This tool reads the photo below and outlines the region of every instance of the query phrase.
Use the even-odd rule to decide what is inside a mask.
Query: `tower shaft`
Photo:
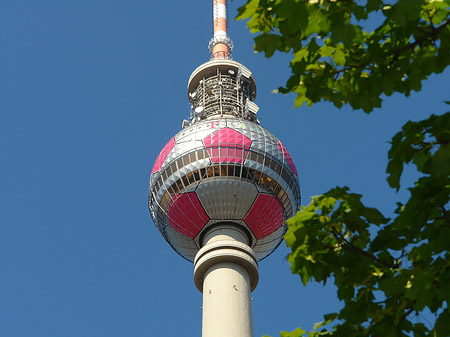
[[[258,281],[258,269],[255,255],[253,251],[248,245],[248,239],[246,233],[235,225],[224,223],[216,226],[207,233],[204,239],[204,246],[198,253],[195,259],[194,276],[195,282],[199,290],[203,292],[203,312],[202,337],[253,337],[253,329],[251,299],[251,291],[255,288]]]

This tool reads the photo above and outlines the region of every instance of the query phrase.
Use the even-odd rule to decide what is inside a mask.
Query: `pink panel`
[[[283,222],[283,209],[281,204],[275,196],[260,193],[258,196],[254,204],[246,216],[244,220],[257,239],[261,239],[269,235],[282,226]]]
[[[209,135],[203,139],[203,142],[213,163],[222,162],[242,163],[246,156],[252,142],[251,139],[245,136],[233,129],[229,128],[223,128]],[[220,148],[220,154],[219,151],[219,146]]]
[[[297,176],[298,176],[298,173],[294,163],[290,154],[281,142],[280,143],[279,139],[277,145],[279,149],[283,154],[291,170],[291,172]]]
[[[151,173],[152,174],[160,170],[164,162],[164,161],[169,153],[173,148],[175,144],[175,140],[173,137],[164,147],[161,151],[156,160]]]
[[[185,193],[176,195],[169,205],[168,210],[169,225],[179,232],[191,238],[195,238],[195,237],[209,220],[209,218],[203,208],[195,192]]]

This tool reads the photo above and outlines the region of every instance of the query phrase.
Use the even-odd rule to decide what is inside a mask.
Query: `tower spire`
[[[212,59],[228,59],[231,57],[231,53],[233,49],[233,44],[232,40],[228,37],[227,32],[227,0],[213,0],[213,22],[214,34],[213,38],[209,41],[209,50],[212,56]]]

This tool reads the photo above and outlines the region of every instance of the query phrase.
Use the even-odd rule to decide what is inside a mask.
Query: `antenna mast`
[[[228,37],[227,32],[227,0],[213,0],[213,22],[214,34],[213,38],[209,41],[209,50],[212,56],[212,59],[230,59],[233,48],[233,44],[232,40]]]

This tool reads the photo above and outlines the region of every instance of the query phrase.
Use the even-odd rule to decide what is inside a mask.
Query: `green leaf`
[[[345,65],[346,63],[345,53],[341,50],[337,49],[333,55],[334,62],[338,65]]]
[[[256,13],[257,9],[259,6],[259,0],[248,0],[246,4],[238,9],[238,14],[236,18],[236,20],[244,20],[249,18]]]
[[[437,179],[439,179],[448,176],[450,173],[450,146],[441,146],[435,153],[427,162],[428,166],[429,173]]]
[[[277,16],[285,22],[287,29],[284,33],[287,34],[293,34],[297,32],[306,28],[308,24],[308,12],[305,3],[301,2],[297,2],[292,0],[288,0],[280,3],[277,9]]]
[[[276,50],[280,50],[281,42],[281,38],[279,35],[273,34],[265,34],[259,36],[255,38],[255,50],[261,52],[263,51],[268,58],[272,56]]]
[[[321,47],[320,49],[320,53],[321,57],[328,57],[334,54],[335,49],[334,47],[325,45],[326,46]]]
[[[301,49],[294,54],[295,56],[293,60],[290,62],[293,64],[297,63],[304,60],[306,61],[308,57],[309,53],[310,52],[306,49]]]
[[[383,3],[382,0],[368,0],[367,3],[367,9],[368,11],[372,11],[379,10],[381,7]]]
[[[450,319],[450,312],[448,308],[447,308],[440,314],[436,322],[435,327],[435,336],[438,337],[446,337],[450,336],[450,323],[449,325]]]
[[[337,313],[332,313],[324,315],[325,322],[331,322],[337,318],[339,314]]]
[[[313,329],[316,330],[325,325],[327,323],[323,322],[318,322],[313,325]]]
[[[300,328],[297,328],[297,329],[291,332],[288,332],[282,331],[280,334],[281,337],[300,337],[302,336],[307,332]]]
[[[423,4],[423,0],[398,0],[397,3],[392,6],[392,10],[390,16],[390,17],[397,25],[402,26],[407,25],[409,21],[417,20],[420,14],[421,9]]]
[[[387,168],[387,172],[389,176],[387,180],[389,184],[392,188],[396,188],[398,190],[400,187],[400,178],[403,171],[403,163],[399,160],[392,159],[388,164]]]
[[[346,25],[342,24],[344,25],[339,25],[332,28],[331,41],[335,44],[342,42],[346,48],[350,48],[353,45],[354,41],[353,41],[356,37],[355,28],[351,25]]]

